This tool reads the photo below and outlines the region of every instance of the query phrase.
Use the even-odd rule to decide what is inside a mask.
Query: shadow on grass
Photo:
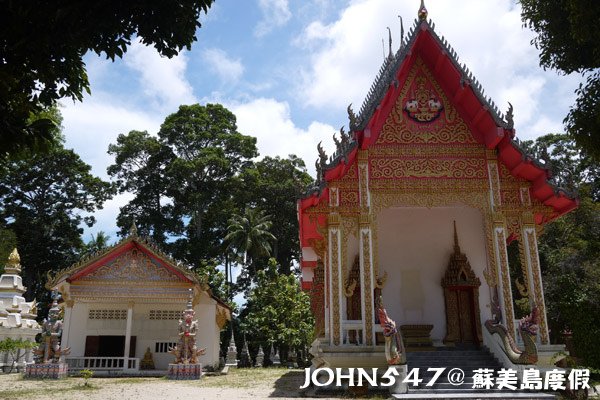
[[[298,397],[298,398],[303,397],[299,388],[304,384],[304,378],[305,374],[304,370],[290,370],[275,381],[274,386],[274,391],[268,396],[273,398]]]

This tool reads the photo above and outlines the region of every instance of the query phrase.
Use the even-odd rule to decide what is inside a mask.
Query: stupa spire
[[[418,19],[421,21],[426,20],[428,16],[428,11],[425,6],[424,1],[425,0],[421,0],[421,3],[418,12]]]

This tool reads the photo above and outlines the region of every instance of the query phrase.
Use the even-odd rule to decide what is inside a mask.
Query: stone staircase
[[[496,372],[502,368],[500,364],[487,349],[483,348],[464,347],[462,348],[439,348],[433,351],[425,351],[407,352],[407,362],[409,375],[414,368],[419,368],[418,378],[423,380],[416,387],[409,383],[408,393],[394,395],[395,399],[482,399],[486,398],[543,400],[555,399],[555,395],[521,390],[512,391],[507,389],[498,390],[494,388],[490,389],[481,389],[473,388],[473,371],[482,368],[492,369],[495,379]],[[449,378],[454,368],[458,368],[464,372],[464,379],[458,379],[463,383],[457,382],[451,383]],[[432,386],[427,386],[437,371],[428,371],[428,368],[446,368]]]

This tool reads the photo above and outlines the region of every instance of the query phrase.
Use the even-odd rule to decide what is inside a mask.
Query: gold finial
[[[418,18],[420,21],[425,20],[426,20],[428,16],[428,12],[425,6],[424,1],[425,0],[421,0],[421,3],[418,12]]]
[[[5,271],[6,272],[10,274],[14,274],[20,272],[21,268],[20,261],[20,256],[16,248],[14,248],[12,252],[10,254],[7,261]]]
[[[10,254],[8,260],[8,264],[11,265],[16,265],[20,263],[20,256],[17,250],[17,248],[14,248],[12,252]]]

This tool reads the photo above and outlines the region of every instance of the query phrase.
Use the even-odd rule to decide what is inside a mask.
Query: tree
[[[221,105],[215,104],[181,106],[177,112],[167,116],[156,137],[144,132],[132,131],[125,135],[119,135],[117,143],[109,147],[109,152],[115,156],[115,163],[107,169],[111,176],[116,177],[119,191],[134,193],[134,199],[121,209],[118,218],[121,234],[125,234],[134,217],[140,233],[149,235],[164,248],[176,257],[198,268],[205,263],[223,262],[228,253],[223,240],[227,233],[228,220],[233,213],[240,212],[242,198],[235,195],[240,192],[240,173],[252,164],[251,159],[257,156],[256,139],[238,132],[235,115]]]
[[[91,240],[84,245],[84,253],[91,254],[101,251],[105,249],[109,246],[110,237],[103,231],[99,231],[94,237],[93,234]]]
[[[19,362],[21,360],[25,357],[27,350],[35,348],[37,344],[35,342],[19,338],[19,339],[6,338],[6,339],[0,341],[0,354],[7,354],[7,361],[10,359],[11,363],[10,367],[6,366],[3,367],[3,372],[7,373],[11,373]]]
[[[566,74],[581,73],[585,80],[576,91],[577,99],[564,121],[569,134],[573,135],[579,146],[587,151],[590,156],[600,160],[600,120],[600,31],[597,27],[597,22],[600,18],[600,2],[585,0],[520,0],[522,11],[521,15],[524,25],[534,30],[538,36],[531,41],[540,52],[540,65],[544,68],[551,68]]]
[[[281,267],[281,272],[289,274],[293,260],[298,260],[300,249],[298,233],[297,200],[312,181],[306,170],[303,160],[294,155],[290,155],[287,159],[276,157],[265,157],[244,171],[241,178],[243,182],[243,192],[239,195],[244,197],[246,203],[264,210],[276,223],[269,229],[276,239],[272,243],[273,250],[272,254]]]
[[[113,195],[112,185],[90,174],[91,167],[82,161],[76,153],[57,145],[46,154],[33,154],[30,158],[4,162],[0,162],[0,223],[12,231],[16,236],[23,269],[23,280],[28,289],[27,296],[35,295],[39,299],[46,295],[45,285],[47,273],[68,266],[76,261],[83,248],[81,223],[91,226],[95,223],[94,215],[84,215],[102,207],[103,203]]]
[[[0,274],[4,273],[4,265],[13,249],[17,247],[17,240],[16,236],[12,230],[4,228],[0,228]]]
[[[276,239],[270,231],[272,226],[271,217],[265,214],[261,209],[246,207],[243,215],[234,214],[229,221],[228,232],[224,239],[229,245],[243,255],[243,263],[246,269],[240,277],[239,281],[244,289],[248,287],[252,278],[256,273],[259,260],[265,260],[269,258],[271,254],[271,245]]]
[[[270,259],[267,265],[264,269],[257,272],[256,286],[250,290],[246,307],[241,313],[243,331],[251,335],[256,341],[264,341],[271,345],[281,345],[285,348],[305,351],[313,338],[314,328],[314,320],[310,308],[310,300],[307,294],[301,290],[297,278],[293,275],[277,274],[278,267],[274,259]]]
[[[0,16],[0,110],[0,149],[9,154],[53,141],[52,131],[55,125],[50,118],[30,118],[55,104],[57,100],[65,97],[81,101],[84,93],[90,91],[83,55],[88,51],[106,55],[111,60],[124,55],[133,38],[138,37],[143,44],[154,46],[160,55],[171,58],[185,48],[189,49],[196,38],[196,29],[200,27],[199,17],[202,12],[207,12],[214,0],[180,0],[168,2],[141,0],[118,2],[104,0],[91,2],[64,0],[59,3],[51,2],[23,2],[3,1]]]
[[[563,331],[572,331],[576,352],[587,366],[600,368],[600,349],[597,345],[597,339],[600,335],[600,329],[595,316],[600,315],[600,198],[598,188],[600,163],[594,161],[566,135],[551,134],[538,138],[535,142],[523,142],[524,146],[539,159],[545,160],[546,165],[552,168],[558,183],[578,192],[580,201],[579,207],[555,221],[545,226],[544,233],[539,240],[539,253],[542,272],[550,333],[554,341],[562,342],[561,335]]]
[[[145,131],[130,131],[127,135],[119,134],[116,144],[109,145],[108,153],[115,156],[115,164],[108,167],[108,174],[115,179],[120,193],[130,192],[135,195],[134,199],[122,208],[117,218],[117,225],[121,227],[121,234],[126,234],[134,218],[140,233],[151,236],[154,241],[166,247],[167,234],[180,234],[183,230],[183,224],[174,214],[172,201],[168,201],[167,191],[168,186],[165,168],[168,162],[165,147],[160,143],[158,138]]]

